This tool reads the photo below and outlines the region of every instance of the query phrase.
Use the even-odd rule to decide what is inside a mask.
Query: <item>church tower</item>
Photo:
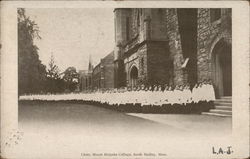
[[[115,39],[114,58],[114,72],[115,88],[120,88],[118,87],[126,86],[126,77],[124,65],[123,56],[123,46],[129,41],[130,35],[130,31],[129,33],[131,22],[131,16],[130,18],[131,13],[131,9],[123,8],[118,8],[114,10],[114,14],[115,30]]]

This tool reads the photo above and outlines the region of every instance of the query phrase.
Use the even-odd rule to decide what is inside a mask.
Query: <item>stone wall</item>
[[[114,88],[115,83],[114,76],[114,52],[112,52],[103,58],[101,60],[99,64],[95,66],[94,70],[93,68],[92,79],[93,83],[92,84],[92,88],[95,89],[112,88]]]
[[[118,8],[114,10],[114,15],[115,33],[115,41],[114,52],[115,50],[114,56],[115,60],[121,59],[123,55],[121,54],[124,52],[119,51],[119,48],[117,48],[121,45],[125,45],[125,43],[127,43],[130,38],[131,33],[127,34],[127,30],[131,30],[126,27],[129,27],[130,29],[131,25],[130,22],[128,22],[131,17],[131,9],[125,8]]]
[[[147,43],[147,72],[148,76],[147,80],[148,84],[169,84],[169,77],[170,79],[169,70],[169,65],[170,61],[169,56],[169,50],[167,42],[161,41],[151,41]]]
[[[179,15],[176,8],[164,9],[154,8],[156,9],[145,8],[141,9],[135,8],[122,13],[125,14],[122,16],[117,13],[117,20],[124,24],[124,20],[119,20],[119,18],[124,18],[129,16],[130,22],[129,34],[130,33],[129,41],[123,41],[123,45],[118,48],[122,56],[121,61],[115,63],[117,74],[115,81],[118,82],[122,80],[124,71],[125,73],[124,80],[129,81],[129,71],[132,65],[136,66],[138,70],[138,83],[167,83],[175,85],[180,85],[188,82],[190,71],[181,67],[184,61],[183,49],[185,52],[185,47],[182,47],[179,22]],[[196,56],[197,52],[197,58],[190,55],[189,59],[196,58],[192,60],[196,63],[197,60],[197,79],[199,83],[205,79],[211,79],[212,70],[211,53],[216,43],[222,39],[231,46],[232,39],[231,32],[231,9],[221,9],[221,18],[215,20],[211,23],[210,8],[199,8],[197,11],[197,31],[197,38],[195,29],[195,39],[197,39],[197,46],[195,41],[195,53],[191,55]],[[196,83],[196,66],[193,73]],[[121,35],[126,35],[124,27]],[[190,61],[189,65],[193,65]],[[117,66],[119,62],[121,66]]]
[[[167,47],[166,42],[167,38],[166,34],[166,30],[164,21],[165,9],[161,9],[157,8],[154,9],[150,8],[135,8],[131,9],[130,24],[130,31],[131,35],[130,39],[121,49],[123,53],[124,57],[125,68],[127,85],[129,84],[130,78],[130,70],[134,65],[138,70],[138,84],[143,84],[152,83],[154,81],[158,83],[165,83],[167,79],[165,78],[166,76],[167,68],[165,67],[166,63],[166,59],[163,58]],[[164,75],[160,75],[161,72]],[[148,69],[150,65],[150,70]],[[156,78],[153,80],[154,76]]]
[[[177,85],[183,84],[184,83],[186,78],[185,79],[184,73],[181,67],[183,60],[182,49],[181,44],[181,40],[178,25],[177,9],[166,9],[166,14],[165,19],[166,25],[165,23],[167,35],[169,43],[170,55],[170,57],[173,63],[173,76],[169,78],[172,78],[172,84]]]
[[[130,72],[132,67],[135,66],[138,70],[138,78],[142,77],[141,76],[141,69],[140,71],[141,67],[139,66],[139,62],[141,51],[144,50],[142,49],[146,47],[142,46],[140,47],[142,48],[138,48],[136,51],[135,49],[133,53],[132,51],[128,56],[128,52],[126,55],[127,55],[124,60],[125,69],[126,75],[126,85],[128,86],[130,85],[129,80],[130,82]]]
[[[153,84],[168,84],[169,82],[170,75],[169,64],[170,64],[169,51],[168,45],[166,41],[147,41],[134,52],[124,60],[125,64],[125,68],[126,74],[127,84],[129,84],[130,76],[130,71],[133,66],[135,66],[138,70],[138,84],[152,85]]]
[[[100,62],[99,64],[94,67],[92,75],[92,89],[94,89],[94,90],[102,88],[103,84],[102,77],[102,69],[101,71],[102,67],[100,66],[102,66]]]
[[[138,82],[141,83],[145,83],[148,79],[148,64],[147,66],[148,60],[147,47],[148,46],[144,45],[138,49],[138,64],[139,68],[138,75]]]
[[[231,45],[232,36],[231,35],[231,9],[222,9],[221,12],[221,18],[213,22],[211,22],[210,15],[210,9],[205,8],[202,8],[198,9],[198,37],[197,35],[198,40],[197,51],[198,51],[197,56],[197,67],[198,78],[198,82],[202,82],[205,79],[212,79],[212,54],[213,48],[219,40],[223,39],[224,40],[229,44]]]
[[[103,68],[103,78],[104,82],[103,84],[103,88],[114,88],[114,61],[113,63],[114,59],[114,52],[109,53],[106,57],[101,60],[101,63],[103,67],[102,70]]]
[[[167,39],[166,33],[166,29],[164,21],[165,13],[165,9],[155,8],[153,9],[151,9],[151,14],[150,27],[150,31],[151,37],[150,35],[150,40],[155,40],[159,41],[161,40],[166,41]]]
[[[166,29],[164,25],[164,9],[154,8],[133,8],[135,9],[131,9],[131,13],[129,18],[130,20],[130,27],[129,32],[130,34],[129,41],[126,42],[128,42],[136,38],[139,38],[138,42],[142,42],[145,40],[147,40],[147,34],[148,34],[151,40],[166,40],[166,34],[165,36],[166,30]]]

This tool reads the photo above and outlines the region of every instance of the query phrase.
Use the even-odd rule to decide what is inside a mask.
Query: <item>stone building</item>
[[[101,59],[99,63],[94,67],[93,66],[90,58],[89,62],[89,66],[88,70],[80,70],[79,73],[79,85],[80,91],[89,91],[101,89],[109,89],[114,88],[114,51],[108,54],[108,55]]]
[[[94,90],[99,89],[105,89],[114,88],[114,53],[113,51],[110,53],[99,61],[101,62],[95,66],[93,70],[92,77],[93,83],[92,87]]]
[[[103,87],[103,81],[104,79],[103,74],[103,70],[102,72],[103,66],[100,64],[102,63],[100,63],[96,65],[93,70],[92,77],[92,87],[95,91],[96,90]]]
[[[93,67],[91,57],[90,55],[89,59],[89,63],[88,70],[79,70],[78,75],[79,73],[79,87],[80,91],[85,91],[92,90],[92,77]]]
[[[179,9],[175,8],[168,8],[164,9],[160,8],[119,8],[114,10],[115,30],[114,75],[114,80],[115,87],[130,86],[134,86],[138,84],[164,84],[177,85],[189,83],[193,85],[206,79],[212,79],[217,96],[230,96],[232,93],[232,66],[231,43],[232,39],[231,26],[231,9],[223,8],[224,9],[216,8],[211,9],[207,8],[192,8],[188,9],[184,8]]]
[[[138,84],[144,83],[149,84],[161,84],[168,83],[170,78],[169,73],[170,64],[169,59],[170,52],[169,51],[165,25],[164,18],[165,9],[114,9],[115,19],[115,62],[115,87],[128,86],[134,86]]]
[[[78,71],[79,77],[79,83],[78,81],[79,85],[78,83],[79,91],[87,90],[85,89],[87,89],[85,81],[85,79],[88,74],[87,70],[80,70]]]
[[[231,17],[232,12],[231,9],[198,9],[198,35],[197,40],[198,38],[197,51],[197,69],[198,81],[202,81],[204,79],[212,79],[216,92],[217,96],[232,96],[232,15]]]

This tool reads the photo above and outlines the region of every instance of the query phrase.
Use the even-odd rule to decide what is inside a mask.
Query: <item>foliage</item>
[[[39,59],[38,48],[34,43],[34,39],[41,39],[39,32],[39,28],[37,24],[25,15],[25,9],[21,8],[17,10],[18,16],[18,95],[29,94],[54,93],[59,93],[64,92],[67,90],[72,92],[76,89],[78,81],[78,75],[74,67],[70,67],[64,71],[66,72],[61,73],[58,67],[55,62],[54,57],[52,53],[48,66],[47,70],[45,65],[43,65]],[[64,74],[63,79],[60,75]]]
[[[63,79],[66,85],[66,89],[67,89],[72,92],[72,91],[76,90],[78,82],[78,78],[79,76],[77,72],[75,67],[68,67],[64,72],[64,74]]]
[[[47,77],[50,78],[55,79],[59,79],[60,78],[59,75],[60,77],[59,73],[59,69],[57,65],[56,66],[53,54],[51,54],[51,57],[49,63],[48,67],[49,65],[47,72]]]
[[[39,35],[39,29],[37,25],[34,21],[30,20],[30,18],[25,15],[25,10],[22,8],[18,10],[18,64],[18,94],[21,95],[19,94],[41,93],[45,91],[46,73],[46,69],[45,65],[43,65],[39,59],[38,51],[39,51],[38,47],[34,44],[34,38],[41,39]]]
[[[53,93],[57,93],[65,91],[64,90],[64,83],[62,79],[60,77],[60,71],[58,67],[55,63],[55,60],[53,54],[51,54],[51,57],[48,65],[47,74],[47,92]]]

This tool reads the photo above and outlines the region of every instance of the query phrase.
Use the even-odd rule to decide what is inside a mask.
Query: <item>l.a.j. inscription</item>
[[[229,155],[233,153],[232,146],[227,146],[226,148],[218,147],[219,148],[212,147],[212,153],[217,155],[221,154],[225,154]]]

